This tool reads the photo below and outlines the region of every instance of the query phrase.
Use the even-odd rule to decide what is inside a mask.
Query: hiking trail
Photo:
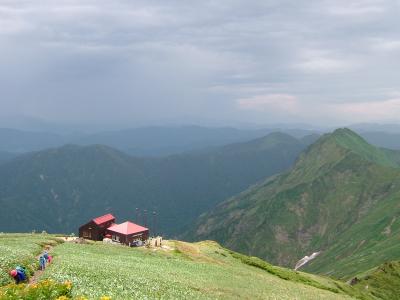
[[[34,273],[29,279],[28,285],[36,284],[37,283],[44,272],[44,270],[37,269]],[[51,245],[45,245],[42,250],[40,254],[35,258],[37,259],[38,261],[41,255],[42,255],[43,251],[48,251],[50,254],[50,252],[53,248],[53,246]],[[47,265],[46,266],[47,268]]]

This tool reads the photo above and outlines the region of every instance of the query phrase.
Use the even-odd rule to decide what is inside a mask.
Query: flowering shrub
[[[13,282],[12,278],[8,274],[10,270],[14,268],[18,265],[24,266],[28,270],[28,275],[32,275],[33,273],[38,267],[36,256],[42,249],[45,244],[56,244],[55,238],[49,235],[31,234],[2,234],[0,237],[0,286],[8,284]]]
[[[58,283],[54,281],[50,280],[45,280],[35,284],[30,285],[22,284],[17,285],[15,284],[11,284],[0,288],[0,300],[17,300],[21,299],[32,300],[36,299],[61,300],[72,299],[72,286],[71,282]]]

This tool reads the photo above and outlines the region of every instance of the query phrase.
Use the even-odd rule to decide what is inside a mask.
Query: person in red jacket
[[[14,278],[16,284],[18,284],[27,280],[27,278],[25,272],[19,269],[15,269],[10,271],[10,275]]]

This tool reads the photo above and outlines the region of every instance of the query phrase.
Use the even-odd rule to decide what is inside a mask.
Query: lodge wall
[[[111,235],[113,240],[116,241],[120,242],[120,243],[128,245],[134,241],[138,240],[145,241],[149,238],[149,230],[145,231],[128,235],[127,235],[109,230],[107,230],[106,233]]]
[[[106,222],[102,224],[98,225],[93,221],[90,221],[90,222],[86,224],[81,226],[79,229],[79,237],[92,240],[99,241],[103,240],[105,234],[108,227],[110,227],[113,223],[113,221]]]

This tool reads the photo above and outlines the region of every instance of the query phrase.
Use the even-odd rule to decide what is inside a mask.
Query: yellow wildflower
[[[65,281],[64,284],[67,288],[67,289],[71,289],[72,287],[72,282],[70,281]]]

